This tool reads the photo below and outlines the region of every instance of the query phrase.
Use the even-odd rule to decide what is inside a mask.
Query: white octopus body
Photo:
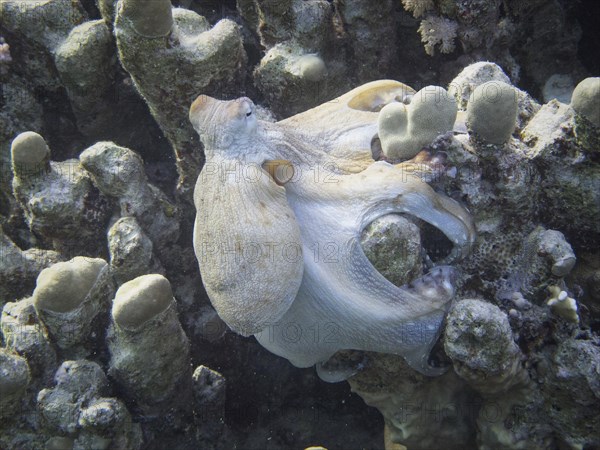
[[[382,276],[368,261],[360,245],[361,231],[374,219],[387,213],[404,213],[416,216],[441,230],[455,244],[453,257],[465,254],[474,241],[474,228],[470,214],[456,202],[437,193],[418,177],[385,162],[373,162],[370,145],[377,128],[377,113],[369,110],[369,103],[384,102],[411,91],[401,83],[384,80],[364,85],[333,101],[278,123],[248,122],[254,107],[249,99],[237,99],[237,104],[201,97],[191,106],[190,119],[206,146],[207,162],[203,174],[216,161],[251,161],[256,164],[272,159],[289,161],[296,174],[283,187],[267,180],[266,170],[259,183],[223,184],[214,179],[209,183],[198,182],[195,193],[197,212],[195,247],[204,284],[216,310],[231,328],[243,334],[254,334],[261,345],[301,368],[324,362],[339,350],[349,349],[401,354],[415,369],[427,374],[440,373],[427,365],[427,357],[437,337],[454,291],[455,270],[449,266],[439,266],[409,286],[397,287]],[[297,253],[274,252],[276,260],[261,260],[259,265],[242,267],[230,257],[201,261],[198,241],[230,239],[232,234],[243,240],[269,239],[268,234],[277,235],[281,245],[294,244]],[[264,231],[257,231],[265,208],[256,204],[267,202],[270,218],[287,218],[278,223],[269,222]],[[240,209],[247,218],[247,226],[241,226],[237,220]],[[215,292],[213,279],[220,279],[222,288]],[[207,207],[207,201],[220,203]],[[251,282],[243,289],[246,277]],[[256,286],[261,279],[267,284]],[[236,286],[228,290],[227,283]]]

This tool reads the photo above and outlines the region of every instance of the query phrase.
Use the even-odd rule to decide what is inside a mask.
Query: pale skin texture
[[[372,161],[370,144],[377,131],[378,111],[387,103],[414,91],[398,82],[383,80],[364,85],[330,102],[278,123],[257,122],[253,117],[253,104],[246,98],[224,103],[201,95],[191,106],[190,119],[206,147],[207,164],[199,178],[195,193],[196,209],[195,248],[205,286],[218,314],[237,332],[243,323],[264,347],[299,367],[307,367],[325,361],[338,350],[351,349],[402,354],[415,369],[428,374],[439,373],[427,365],[427,357],[437,337],[448,305],[454,293],[455,270],[448,266],[440,266],[410,286],[398,288],[379,274],[367,259],[360,246],[360,233],[368,224],[381,215],[396,212],[414,215],[439,228],[456,245],[450,260],[467,252],[475,238],[474,224],[468,212],[454,201],[438,194],[414,174],[410,163],[397,165]],[[299,248],[294,255],[276,249],[269,257],[244,266],[233,258],[207,258],[200,244],[235,239],[242,243],[273,241],[273,235]],[[264,170],[257,179],[233,182],[211,175],[211,182],[206,181],[206,175],[226,162],[239,162],[260,166],[268,160],[290,161],[295,175],[282,187],[277,185]]]

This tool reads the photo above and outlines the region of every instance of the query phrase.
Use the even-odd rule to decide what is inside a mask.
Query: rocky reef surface
[[[587,52],[598,41],[586,19],[595,2],[485,0],[234,0],[220,2],[152,0],[0,0],[0,449],[276,449],[291,448],[366,449],[591,449],[600,447],[600,80],[597,65]],[[255,211],[275,197],[282,203],[275,218],[292,249],[302,248],[304,259],[285,271],[286,258],[264,258],[220,267],[221,251],[210,236],[263,236],[282,231]],[[270,190],[263,198],[242,183],[255,172],[226,168],[226,176],[243,176],[225,196],[217,187],[220,152],[252,148],[271,162],[259,170]],[[202,239],[194,243],[194,214],[235,205],[245,221],[202,219]],[[287,296],[283,307],[259,302],[273,285]],[[347,230],[359,231],[360,251],[343,249]],[[380,311],[367,302],[381,292],[408,297],[388,298]],[[193,195],[200,170],[216,177]],[[300,168],[319,186],[297,183]],[[228,310],[233,291],[242,308]],[[327,315],[317,316],[320,300],[328,304]],[[371,262],[351,265],[358,254]]]

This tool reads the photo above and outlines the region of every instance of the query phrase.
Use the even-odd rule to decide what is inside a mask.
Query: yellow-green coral
[[[551,309],[553,313],[573,323],[579,323],[579,318],[577,312],[578,311],[576,300],[568,296],[568,293],[557,286],[549,286],[548,289],[551,295],[547,302],[547,304]]]
[[[410,104],[406,105],[398,102],[391,103],[382,108],[378,118],[378,132],[384,154],[391,160],[406,160],[415,156],[425,145],[429,144],[438,136],[452,130],[456,119],[457,111],[456,101],[444,88],[437,86],[427,86],[415,94]]]
[[[487,144],[501,145],[507,142],[515,128],[518,109],[518,102],[516,90],[508,84],[500,81],[489,81],[477,87],[473,92],[467,106],[467,119],[469,131],[473,132]]]

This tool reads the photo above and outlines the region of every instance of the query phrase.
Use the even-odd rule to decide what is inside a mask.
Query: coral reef
[[[588,449],[600,447],[600,339],[600,125],[595,2],[491,0],[234,0],[222,2],[199,0],[0,0],[0,449],[240,448],[487,449]]]
[[[104,133],[100,131],[110,126],[112,118],[105,112],[110,111],[111,99],[109,95],[111,85],[114,84],[116,74],[113,55],[114,40],[108,26],[101,20],[85,22],[73,28],[67,37],[54,52],[54,57],[56,68],[68,94],[76,118],[78,129],[85,135],[93,139],[101,139]]]
[[[98,142],[81,153],[80,158],[81,165],[90,175],[95,184],[102,193],[108,197],[117,200],[120,210],[121,217],[135,217],[141,227],[152,241],[156,243],[156,251],[160,254],[163,249],[177,240],[179,233],[178,209],[163,192],[148,182],[141,157],[133,151],[110,142]]]
[[[597,102],[600,100],[600,78],[588,78],[579,83],[575,89],[572,95],[571,107],[579,114],[583,116],[592,123],[595,127],[600,127],[600,110]]]
[[[153,255],[153,245],[152,241],[144,232],[138,223],[135,217],[127,216],[117,220],[108,231],[108,244],[110,256],[110,261],[112,272],[116,280],[119,285],[138,277],[148,273],[160,273],[165,271],[160,263]]]
[[[108,380],[100,366],[93,362],[82,360],[66,361],[58,368],[54,378],[56,386],[41,390],[37,397],[37,406],[47,428],[57,435],[66,435],[71,440],[73,449],[86,448],[140,448],[142,434],[138,424],[133,424],[127,408],[119,399],[104,397],[110,392]],[[58,436],[51,438],[54,446],[67,445]]]
[[[117,10],[114,26],[120,61],[124,68],[131,76],[136,88],[148,104],[150,111],[173,148],[179,173],[178,190],[183,199],[190,203],[193,186],[199,172],[202,161],[199,144],[187,119],[187,107],[199,93],[209,91],[226,95],[237,92],[241,86],[243,69],[246,59],[238,26],[232,21],[224,19],[212,27],[205,18],[187,9],[171,8],[170,0],[152,1],[149,12],[147,2],[135,0],[125,0]]]
[[[91,252],[98,252],[98,244],[97,235],[101,234],[107,222],[110,209],[109,202],[92,183],[89,175],[75,159],[58,162],[50,161],[50,150],[41,136],[32,132],[25,132],[18,135],[12,142],[11,148],[14,196],[22,209],[29,228],[34,235],[43,239],[56,250],[63,253],[88,254],[86,247],[96,248]],[[71,218],[68,222],[63,221],[64,216]]]
[[[117,290],[112,308],[112,318],[107,337],[108,347],[111,355],[109,373],[126,393],[128,397],[135,400],[138,407],[147,412],[161,409],[157,405],[164,407],[181,401],[176,392],[186,386],[185,379],[190,378],[188,357],[189,353],[189,346],[187,338],[181,327],[177,317],[175,302],[169,281],[160,274],[143,275],[125,283]]]

